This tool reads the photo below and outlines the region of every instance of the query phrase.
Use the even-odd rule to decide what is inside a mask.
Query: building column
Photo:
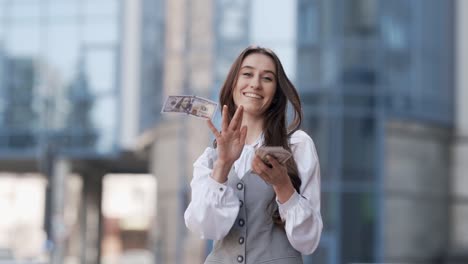
[[[457,0],[455,8],[456,16],[455,25],[456,47],[455,54],[456,68],[455,103],[455,136],[453,146],[453,172],[451,182],[451,189],[453,200],[451,208],[451,215],[450,250],[452,255],[461,255],[466,261],[468,258],[468,164],[468,105],[465,103],[468,102],[468,76],[465,74],[468,69],[468,1],[462,0]]]
[[[448,233],[450,224],[447,217],[449,203],[448,198],[449,194],[448,177],[450,170],[450,152],[451,130],[444,128],[416,122],[392,121],[386,124],[384,188],[382,209],[384,218],[383,233],[384,254],[382,263],[432,263],[439,259],[447,247]]]
[[[94,172],[82,173],[83,180],[81,211],[80,215],[81,245],[81,264],[95,264],[100,263],[101,251],[102,225],[102,207],[103,177],[103,173]]]
[[[177,135],[181,123],[175,122],[173,123],[166,123],[158,132],[158,137],[151,149],[151,169],[151,173],[157,177],[157,195],[156,222],[157,224],[155,232],[156,256],[157,263],[177,263],[176,258],[177,255],[182,255],[183,252],[176,252],[180,242],[178,239],[183,228],[183,212],[181,211],[179,189],[180,191],[180,180],[181,168],[183,167],[181,155],[178,148],[180,139]]]
[[[66,195],[66,189],[67,179],[71,171],[70,161],[60,158],[53,161],[53,166],[50,184],[51,192],[51,224],[50,226],[51,238],[53,245],[51,253],[51,264],[59,264],[63,263],[66,249],[67,232],[65,223],[64,214]]]
[[[198,119],[166,115],[155,130],[155,141],[151,147],[151,166],[150,170],[157,179],[157,218],[155,230],[156,258],[158,263],[178,264],[187,263],[198,263],[203,261],[205,241],[186,229],[183,214],[190,200],[190,190],[189,183],[192,178],[193,163],[208,144],[210,132],[203,121]],[[163,95],[184,94],[193,94],[204,97],[209,97],[214,82],[213,71],[214,32],[212,30],[214,1],[210,0],[195,1],[187,0],[170,0],[165,7],[165,12],[169,15],[166,22],[164,74]]]

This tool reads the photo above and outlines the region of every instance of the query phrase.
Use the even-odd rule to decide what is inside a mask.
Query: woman
[[[221,131],[217,130],[210,119],[206,123],[215,136],[215,147],[206,149],[194,164],[194,176],[191,183],[192,199],[184,215],[187,227],[205,239],[216,240],[213,249],[204,263],[250,263],[289,264],[302,263],[301,254],[311,254],[316,248],[319,242],[323,225],[320,212],[320,171],[318,158],[313,141],[304,131],[299,130],[302,118],[300,99],[293,85],[287,77],[279,59],[271,50],[259,47],[249,47],[240,54],[231,67],[220,94],[220,102],[223,106]],[[260,146],[280,146],[292,152],[293,156],[283,165],[272,157],[268,157],[269,167],[254,152]],[[288,128],[286,122],[287,101],[291,103],[294,114],[294,119]]]

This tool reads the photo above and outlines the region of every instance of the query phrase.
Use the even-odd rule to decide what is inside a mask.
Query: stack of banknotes
[[[255,153],[262,159],[262,161],[269,165],[270,165],[270,163],[267,158],[267,155],[269,155],[276,159],[280,164],[285,164],[285,163],[292,155],[289,151],[280,146],[262,146],[257,149]]]

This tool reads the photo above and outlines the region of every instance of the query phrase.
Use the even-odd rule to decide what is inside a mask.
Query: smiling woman
[[[184,215],[187,227],[205,239],[216,240],[214,248],[204,263],[254,263],[267,262],[273,264],[295,264],[302,263],[301,253],[308,254],[314,252],[319,242],[323,225],[320,212],[320,167],[315,147],[311,138],[304,131],[299,130],[302,118],[300,99],[294,86],[287,77],[280,61],[274,52],[265,48],[253,46],[245,49],[234,62],[228,74],[220,94],[220,102],[223,106],[221,132],[208,119],[207,124],[215,137],[215,147],[206,149],[194,164],[194,174],[191,185],[192,189],[192,199]],[[293,156],[282,164],[272,157],[267,158],[268,166],[254,151],[261,146],[278,146],[292,152]],[[288,128],[286,118],[288,101],[292,106],[294,119]]]

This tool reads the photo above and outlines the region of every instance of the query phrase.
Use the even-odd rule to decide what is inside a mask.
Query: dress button
[[[219,191],[221,191],[222,193],[223,189],[222,186],[221,188],[220,186]]]
[[[243,227],[245,223],[246,222],[242,219],[238,219],[240,220],[238,222],[239,226]]]
[[[237,260],[239,263],[242,263],[244,259],[245,258],[241,255],[238,255]]]
[[[237,185],[237,189],[240,190],[244,189],[243,188],[243,184],[242,183],[238,183]]]
[[[240,243],[238,244],[243,244],[244,242],[244,237],[240,237],[238,241]]]
[[[242,207],[244,203],[242,200],[239,200],[240,204],[240,207]]]

